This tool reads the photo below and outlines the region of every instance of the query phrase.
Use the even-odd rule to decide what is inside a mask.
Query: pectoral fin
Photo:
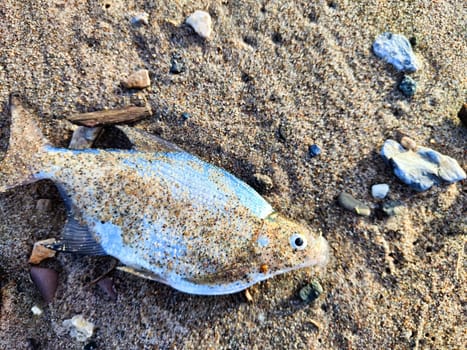
[[[69,217],[62,234],[63,238],[55,243],[46,246],[56,251],[74,253],[86,255],[106,255],[106,253],[98,242],[97,242],[92,234],[87,227],[80,224],[77,220],[72,217]]]

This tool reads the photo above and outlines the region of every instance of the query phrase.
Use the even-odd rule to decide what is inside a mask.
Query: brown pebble
[[[56,271],[49,268],[43,268],[35,266],[32,266],[30,270],[30,275],[32,280],[39,290],[44,300],[48,303],[52,301],[54,297],[58,284],[58,274]]]
[[[415,152],[417,150],[417,146],[416,142],[412,139],[406,136],[403,136],[400,141],[400,143],[405,149],[410,150]]]
[[[260,267],[260,271],[261,273],[265,273],[268,272],[269,268],[267,264],[262,264]]]
[[[122,85],[128,88],[142,89],[150,86],[151,84],[148,70],[144,69],[142,69],[133,73],[124,81],[122,81]]]
[[[39,199],[36,203],[36,210],[37,210],[41,212],[47,212],[51,210],[52,208],[52,200],[48,199]]]
[[[97,284],[101,289],[111,300],[115,302],[117,299],[117,295],[114,284],[112,279],[108,277],[104,277],[97,282]]]
[[[52,239],[48,239],[36,242],[35,242],[29,259],[29,263],[35,264],[39,264],[42,261],[48,258],[54,257],[57,251],[47,248],[46,245],[55,243],[56,241],[53,237]]]
[[[458,117],[466,128],[467,126],[467,103],[464,103],[458,113]]]

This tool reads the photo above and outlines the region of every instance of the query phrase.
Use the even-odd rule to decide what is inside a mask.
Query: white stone
[[[132,25],[137,26],[144,25],[148,25],[149,23],[149,14],[145,12],[141,12],[143,13],[138,13],[133,16],[130,21]]]
[[[42,315],[43,311],[38,306],[34,305],[31,309],[31,312],[34,314],[32,315],[38,316]]]
[[[373,185],[371,190],[372,192],[372,196],[375,198],[382,199],[386,197],[389,191],[389,185],[385,184],[376,184],[374,185]]]
[[[70,330],[70,335],[77,340],[81,342],[85,342],[88,339],[93,335],[94,325],[93,323],[88,321],[81,315],[77,315],[69,319],[63,321],[63,326]]]
[[[212,31],[212,23],[211,16],[206,11],[197,10],[186,19],[186,23],[191,26],[198,35],[206,39],[211,35]]]
[[[409,40],[402,35],[385,32],[377,37],[373,44],[373,51],[375,55],[383,59],[394,66],[397,70],[402,71],[413,72],[419,69],[419,64],[414,54]]]

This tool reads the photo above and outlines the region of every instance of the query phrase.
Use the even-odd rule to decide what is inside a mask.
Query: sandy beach
[[[261,193],[274,208],[295,220],[302,220],[328,240],[332,257],[325,268],[302,269],[261,282],[250,289],[252,302],[242,293],[211,297],[184,294],[164,285],[115,270],[109,273],[118,294],[115,303],[92,281],[110,268],[115,259],[61,254],[40,264],[59,272],[59,285],[53,302],[46,304],[29,276],[29,256],[35,241],[59,236],[66,219],[65,207],[53,182],[42,181],[0,193],[0,349],[463,349],[467,343],[466,282],[467,205],[465,180],[418,193],[399,180],[379,154],[385,140],[408,134],[415,142],[456,159],[465,171],[467,130],[456,115],[467,100],[467,5],[462,0],[384,1],[228,1],[4,0],[0,6],[0,160],[8,149],[10,120],[7,98],[12,91],[21,94],[29,109],[40,117],[45,136],[56,146],[68,146],[73,128],[66,118],[72,114],[149,104],[154,114],[134,126],[170,141],[202,159],[223,168],[259,190],[255,174],[267,175],[274,185]],[[409,74],[417,84],[417,92],[409,99],[396,87],[405,75],[372,53],[372,43],[383,31],[401,34],[410,39],[421,69]],[[197,9],[207,11],[212,18],[212,33],[208,39],[200,38],[184,20]],[[79,314],[95,325],[93,336],[83,342],[76,340],[62,322]],[[341,208],[335,199],[344,190],[371,207],[372,215],[366,218]],[[152,85],[142,90],[124,88],[120,82],[139,69],[148,69]],[[312,281],[319,281],[325,292],[311,304],[300,299],[299,290]],[[378,215],[377,205],[389,200],[402,201],[404,209],[401,215],[389,217]],[[391,188],[386,200],[372,198],[371,185],[386,183]],[[132,24],[132,17],[146,12],[148,23]],[[311,158],[308,146],[318,144],[322,153]],[[110,130],[98,142],[112,143]],[[44,312],[39,317],[30,311],[35,304]],[[49,199],[50,207],[37,206],[40,199]],[[181,72],[170,72],[175,59]]]

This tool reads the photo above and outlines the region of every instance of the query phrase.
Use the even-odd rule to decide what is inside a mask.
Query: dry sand
[[[466,205],[465,182],[439,187],[417,194],[397,180],[377,153],[385,139],[405,132],[419,142],[457,159],[466,168],[466,130],[455,117],[466,97],[466,1],[255,1],[155,1],[3,0],[0,5],[0,151],[7,150],[9,122],[7,99],[10,92],[18,90],[44,122],[47,136],[58,145],[66,145],[71,135],[64,118],[69,114],[130,105],[142,100],[149,101],[155,114],[137,126],[163,137],[251,183],[256,172],[271,176],[276,187],[264,195],[275,208],[293,218],[306,220],[313,229],[322,231],[332,247],[332,259],[325,270],[293,272],[259,284],[250,290],[255,302],[248,303],[243,294],[215,297],[189,296],[160,284],[115,271],[110,274],[118,291],[118,302],[113,303],[95,286],[87,287],[88,282],[110,267],[112,259],[62,255],[44,264],[60,271],[60,284],[55,300],[46,306],[29,278],[28,256],[35,240],[58,236],[66,218],[63,205],[52,183],[43,182],[15,189],[0,195],[0,349],[82,349],[85,344],[75,341],[62,326],[62,321],[80,313],[97,327],[92,339],[99,349],[455,349],[466,345]],[[413,100],[403,97],[396,87],[403,75],[371,54],[371,43],[383,30],[416,37],[415,53],[424,67],[412,75],[420,86]],[[371,184],[384,182],[391,186],[390,198],[402,200],[408,209],[404,215],[389,219],[361,218],[337,206],[334,199],[342,189],[375,206],[370,193]],[[206,9],[213,17],[213,36],[205,42],[183,23],[185,18],[196,9]],[[133,71],[143,68],[149,69],[153,85],[140,93],[120,88],[120,81]],[[312,279],[319,279],[325,291],[315,303],[305,304],[297,297],[299,288]],[[133,12],[148,12],[150,25],[134,28],[129,21]],[[178,76],[169,72],[172,55],[181,55],[187,70]],[[321,145],[324,153],[310,160],[306,150],[312,142]],[[48,212],[35,209],[39,198],[51,198],[54,206]],[[39,318],[31,314],[31,306],[38,305],[45,311]],[[184,122],[181,113],[188,112],[192,117]]]

